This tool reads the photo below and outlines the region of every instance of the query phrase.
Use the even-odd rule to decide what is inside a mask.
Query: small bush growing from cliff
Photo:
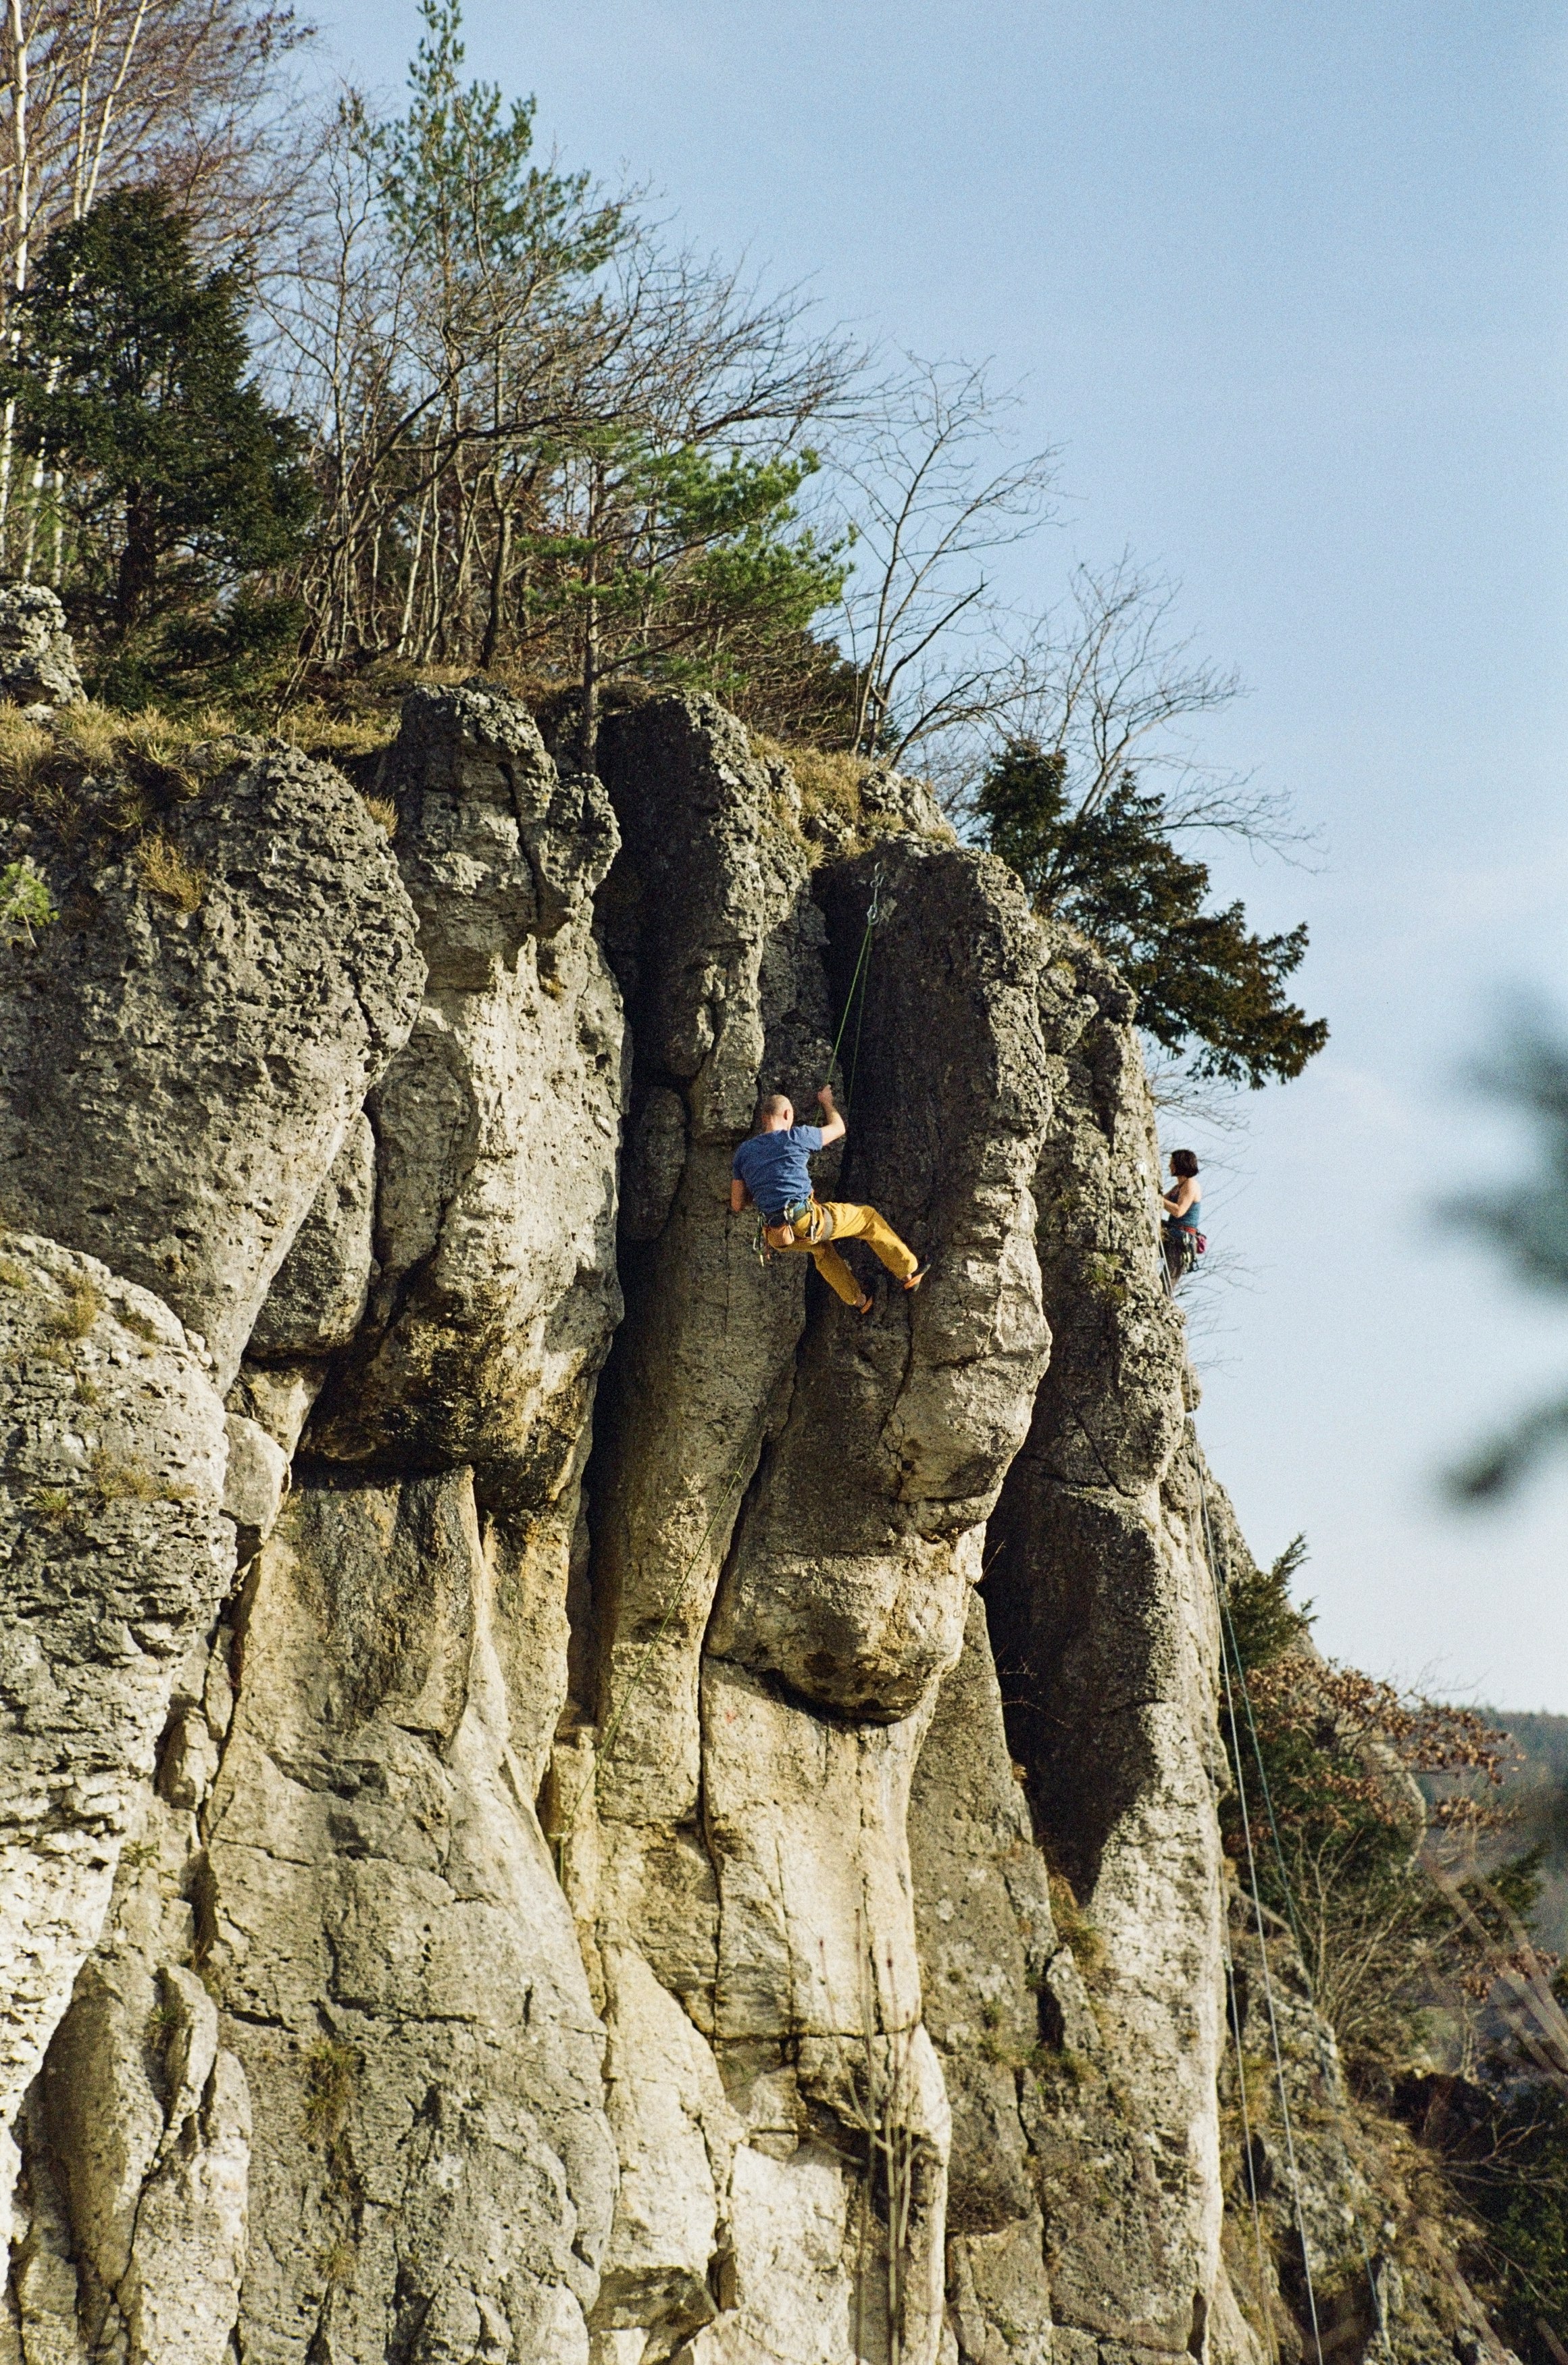
[[[187,2016],[181,2004],[173,1994],[163,1993],[149,2010],[146,2024],[146,2042],[154,2055],[162,2057],[174,2035],[185,2024]]]
[[[353,2283],[357,2261],[357,2255],[352,2244],[341,2236],[330,2245],[321,2256],[320,2270],[325,2283],[334,2288],[345,2287]]]
[[[30,859],[25,857],[0,868],[0,939],[9,944],[35,942],[35,929],[49,925],[58,917],[46,882]]]
[[[106,1504],[121,1500],[151,1501],[163,1498],[166,1491],[156,1477],[136,1460],[123,1460],[100,1449],[92,1458],[92,1475],[101,1501]]]
[[[1477,1828],[1496,1820],[1486,1802],[1499,1783],[1506,1740],[1473,1711],[1412,1696],[1316,1655],[1310,1644],[1311,1614],[1290,1600],[1290,1585],[1305,1556],[1298,1538],[1269,1570],[1235,1569],[1226,1590],[1226,1645],[1238,1687],[1239,1753],[1226,1730],[1238,1779],[1221,1811],[1226,1851],[1240,1869],[1249,1862],[1240,1804],[1245,1791],[1262,1902],[1294,1928],[1319,2008],[1335,2030],[1353,2080],[1363,2092],[1387,2097],[1404,2067],[1423,2049],[1428,2015],[1439,2005],[1460,2014],[1488,1990],[1512,1945],[1506,1917],[1528,1910],[1538,1882],[1534,1856],[1524,1855],[1491,1876],[1492,1901],[1465,1873],[1464,1848]],[[1427,1870],[1428,1856],[1459,1878],[1468,1922]]]
[[[844,752],[801,747],[781,748],[769,740],[762,742],[770,753],[781,755],[790,767],[801,793],[802,810],[805,815],[823,810],[831,811],[857,828],[861,817],[860,782],[865,767],[864,760]]]
[[[85,1338],[91,1331],[105,1305],[99,1293],[89,1282],[83,1280],[68,1291],[65,1303],[50,1318],[49,1328],[58,1337],[75,1339]]]
[[[325,2036],[311,2046],[305,2058],[305,2081],[304,2117],[306,2132],[311,2138],[330,2143],[342,2132],[357,2090],[359,2059],[353,2046]]]
[[[825,816],[834,826],[832,835],[847,851],[857,843],[862,823],[861,779],[867,768],[864,759],[840,750],[823,750],[806,745],[782,744],[761,732],[750,733],[752,750],[761,760],[787,765],[800,792],[800,824],[807,826],[819,816]],[[788,819],[780,799],[779,818]]]

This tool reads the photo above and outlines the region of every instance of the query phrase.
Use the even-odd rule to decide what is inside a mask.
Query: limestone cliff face
[[[202,891],[177,909],[119,852],[34,837],[65,917],[0,960],[0,1184],[10,1226],[0,1270],[0,1747],[9,2001],[0,2030],[14,2224],[0,2348],[15,2365],[375,2365],[484,2358],[565,2365],[1025,2365],[1258,2356],[1223,2263],[1219,2073],[1225,1992],[1212,1586],[1198,1543],[1182,1338],[1155,1261],[1151,1119],[1126,988],[1082,943],[1039,925],[1004,868],[956,844],[913,784],[875,776],[856,840],[803,835],[795,784],[711,701],[668,698],[608,719],[598,778],[561,774],[518,703],[485,681],[413,693],[380,785],[398,813],[392,844],[342,779],[277,749],[215,750],[168,826]],[[729,1159],[765,1089],[810,1104],[857,973],[849,1138],[823,1186],[876,1204],[932,1267],[913,1298],[867,1259],[864,1319],[728,1212]]]

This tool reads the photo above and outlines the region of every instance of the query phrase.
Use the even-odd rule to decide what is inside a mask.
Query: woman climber
[[[834,1107],[831,1087],[825,1086],[816,1093],[825,1119],[821,1126],[795,1126],[792,1104],[783,1094],[768,1094],[760,1104],[756,1132],[739,1145],[734,1159],[729,1206],[737,1215],[751,1202],[761,1211],[767,1245],[775,1250],[809,1252],[823,1278],[845,1303],[864,1315],[873,1305],[831,1242],[862,1238],[888,1270],[902,1279],[905,1291],[917,1290],[928,1271],[872,1206],[816,1200],[807,1160],[812,1155],[846,1136],[846,1122]]]
[[[1161,1196],[1160,1205],[1166,1215],[1162,1228],[1165,1261],[1172,1287],[1194,1265],[1197,1258],[1207,1247],[1199,1227],[1202,1201],[1198,1177],[1200,1164],[1193,1151],[1180,1149],[1171,1153],[1169,1163],[1174,1182],[1170,1192]]]

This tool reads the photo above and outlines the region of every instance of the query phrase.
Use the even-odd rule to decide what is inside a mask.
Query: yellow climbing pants
[[[860,1286],[831,1241],[863,1239],[888,1270],[903,1281],[917,1272],[919,1260],[872,1206],[846,1203],[812,1202],[812,1215],[801,1215],[793,1227],[783,1225],[767,1227],[766,1238],[772,1249],[810,1253],[820,1274],[846,1304],[857,1307],[862,1295]],[[813,1215],[817,1220],[818,1238],[812,1241]]]

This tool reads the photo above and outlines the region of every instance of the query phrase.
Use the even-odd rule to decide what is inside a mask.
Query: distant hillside
[[[1544,1882],[1532,1923],[1542,1945],[1568,1957],[1568,1716],[1483,1709],[1480,1713],[1511,1735],[1524,1761],[1506,1782],[1505,1795],[1518,1816],[1518,1845],[1540,1844],[1544,1850]]]

